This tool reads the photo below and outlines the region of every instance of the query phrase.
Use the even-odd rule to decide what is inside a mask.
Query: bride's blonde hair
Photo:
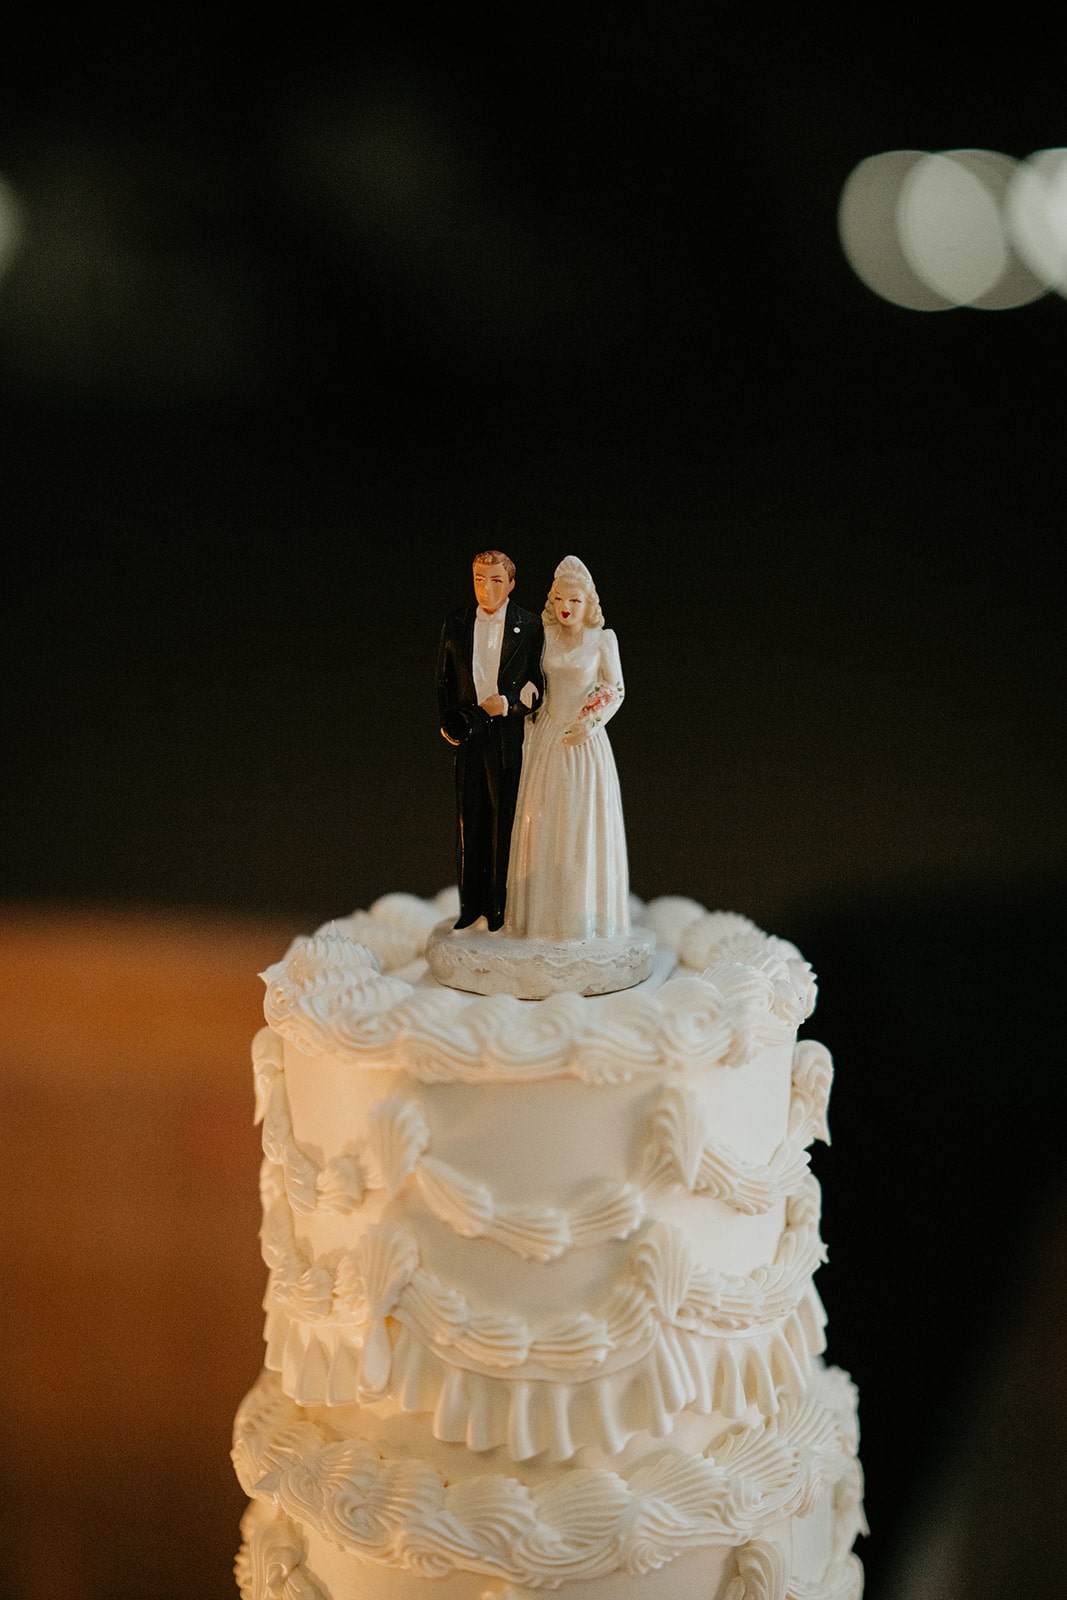
[[[542,616],[545,626],[559,626],[552,600],[552,591],[559,583],[578,588],[585,594],[589,604],[584,626],[590,628],[604,626],[604,616],[591,574],[581,560],[570,554],[557,566]]]

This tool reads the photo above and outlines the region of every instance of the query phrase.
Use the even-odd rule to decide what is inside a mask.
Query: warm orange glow
[[[262,985],[255,975],[285,950],[293,929],[226,918],[8,908],[0,910],[0,1125],[4,1133],[4,1187],[9,1221],[0,1238],[0,1267],[8,1316],[0,1319],[7,1429],[18,1445],[5,1480],[5,1574],[25,1597],[100,1593],[121,1573],[120,1593],[154,1595],[161,1571],[181,1572],[198,1594],[223,1592],[245,1503],[228,1460],[231,1414],[262,1365],[262,1331],[257,1307],[267,1276],[253,1242],[262,1217],[256,1192],[261,1146],[255,1127],[250,1042],[262,1019]]]

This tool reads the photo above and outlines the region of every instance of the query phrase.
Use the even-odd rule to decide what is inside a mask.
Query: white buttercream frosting
[[[369,1442],[340,1434],[326,1424],[305,1420],[270,1375],[265,1373],[237,1413],[234,1441],[234,1464],[245,1491],[351,1551],[428,1576],[445,1575],[457,1567],[540,1588],[612,1572],[651,1573],[687,1550],[710,1544],[748,1544],[770,1523],[806,1514],[850,1470],[855,1448],[855,1396],[843,1375],[819,1370],[806,1392],[758,1427],[730,1432],[701,1455],[668,1448],[653,1450],[623,1472],[575,1467],[531,1483],[497,1472],[450,1482],[430,1463],[406,1456],[391,1459]],[[773,1560],[741,1557],[741,1568],[773,1570]]]
[[[857,1600],[863,1576],[850,1548],[863,1525],[853,1386],[820,1366],[825,1317],[812,1278],[825,1256],[819,1233],[820,1198],[807,1149],[825,1139],[833,1063],[822,1044],[795,1036],[815,1006],[816,979],[796,947],[732,913],[711,913],[682,896],[632,905],[632,917],[659,939],[652,978],[625,993],[521,1001],[508,994],[471,995],[440,985],[426,969],[426,940],[455,909],[454,890],[428,901],[396,894],[299,938],[265,974],[264,1026],[253,1044],[257,1120],[263,1125],[261,1249],[268,1267],[265,1374],[239,1412],[233,1457],[251,1501],[236,1571],[244,1600],[356,1600],[379,1573],[389,1600],[441,1593],[442,1600],[514,1600],[545,1588],[594,1600],[688,1595],[687,1562],[708,1551],[715,1592],[730,1600]],[[789,1536],[799,1517],[819,1526],[801,1560]]]
[[[288,1208],[281,1190],[264,1218],[264,1256],[272,1270],[270,1297],[303,1323],[335,1322],[356,1331],[354,1342],[361,1345],[377,1318],[394,1315],[437,1352],[453,1349],[477,1368],[517,1368],[530,1363],[544,1370],[564,1366],[569,1377],[579,1378],[602,1363],[608,1352],[645,1350],[661,1323],[707,1336],[719,1331],[775,1326],[794,1311],[824,1253],[818,1235],[818,1184],[810,1177],[791,1202],[776,1258],[745,1276],[711,1272],[694,1259],[683,1234],[663,1223],[651,1224],[632,1253],[624,1274],[592,1311],[577,1311],[539,1329],[520,1316],[506,1317],[471,1305],[459,1292],[420,1267],[417,1237],[394,1222],[369,1226],[356,1248],[343,1254],[335,1264],[310,1262],[297,1248],[290,1229]],[[389,1283],[370,1296],[364,1285]]]
[[[412,1174],[429,1208],[465,1237],[491,1236],[523,1256],[549,1261],[569,1248],[628,1236],[646,1216],[644,1198],[639,1182],[593,1183],[570,1210],[554,1206],[508,1207],[497,1202],[487,1187],[432,1156],[427,1121],[418,1103],[397,1094],[372,1106],[358,1156],[340,1156],[321,1168],[295,1141],[287,1099],[280,1042],[271,1029],[263,1028],[253,1044],[258,1121],[264,1122],[263,1143],[268,1159],[282,1170],[288,1202],[295,1214],[317,1208],[350,1213],[370,1188],[395,1194]],[[794,1052],[789,1132],[767,1163],[754,1163],[710,1139],[698,1098],[681,1083],[663,1087],[647,1120],[639,1179],[648,1185],[683,1185],[693,1191],[711,1193],[745,1214],[761,1212],[798,1190],[808,1169],[807,1146],[814,1138],[830,1138],[825,1117],[833,1068],[827,1051],[815,1041],[803,1041]]]
[[[652,993],[647,988],[599,997],[559,994],[528,1003],[508,995],[474,996],[431,984],[414,985],[381,969],[383,959],[412,958],[415,940],[409,937],[398,953],[391,938],[378,937],[375,948],[347,936],[339,922],[292,946],[286,957],[262,974],[267,987],[264,1016],[273,1030],[308,1054],[329,1054],[367,1067],[388,1066],[423,1081],[486,1081],[573,1075],[588,1083],[615,1082],[636,1074],[743,1063],[763,1049],[790,1037],[815,1006],[815,983],[811,970],[792,945],[763,933],[746,919],[706,916],[686,925],[677,974]],[[374,913],[347,922],[367,940]],[[377,918],[392,933],[386,908]]]
[[[326,1593],[309,1573],[305,1564],[306,1543],[298,1524],[285,1515],[264,1514],[263,1503],[253,1499],[242,1520],[242,1545],[234,1564],[241,1600],[330,1600]]]

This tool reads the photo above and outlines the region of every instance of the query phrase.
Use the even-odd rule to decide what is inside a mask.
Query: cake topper
[[[492,549],[474,561],[477,605],[446,619],[437,672],[442,734],[456,748],[457,858],[460,916],[440,923],[429,936],[425,959],[434,978],[456,989],[533,999],[562,991],[597,995],[631,987],[650,976],[656,940],[651,930],[630,926],[627,852],[618,776],[606,728],[625,696],[617,638],[606,626],[592,575],[576,556],[568,556],[557,566],[542,618],[534,618],[506,600],[514,584],[514,564]],[[498,659],[494,654],[492,620],[506,604]]]
[[[455,852],[461,911],[454,927],[464,929],[484,918],[490,931],[501,928],[505,919],[508,862],[513,819],[523,757],[524,724],[542,696],[543,682],[540,662],[544,638],[542,620],[509,599],[515,583],[515,563],[501,550],[489,549],[475,556],[472,563],[475,603],[448,615],[443,625],[437,661],[437,689],[441,734],[455,749],[456,828]]]

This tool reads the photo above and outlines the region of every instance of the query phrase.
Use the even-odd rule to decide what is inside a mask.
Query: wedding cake
[[[812,1278],[822,1259],[819,1192],[807,1151],[826,1132],[832,1061],[823,1045],[797,1034],[815,1006],[815,976],[795,947],[736,914],[706,911],[690,899],[630,900],[631,922],[655,936],[649,976],[616,993],[475,994],[439,981],[426,964],[432,933],[458,921],[459,897],[453,889],[428,902],[398,893],[300,938],[265,974],[265,1024],[253,1043],[256,1104],[263,1131],[262,1244],[267,1281],[264,1372],[236,1415],[233,1460],[249,1503],[235,1572],[243,1600],[745,1600],[857,1600],[863,1572],[851,1546],[864,1528],[854,1385],[822,1361],[825,1319]]]

